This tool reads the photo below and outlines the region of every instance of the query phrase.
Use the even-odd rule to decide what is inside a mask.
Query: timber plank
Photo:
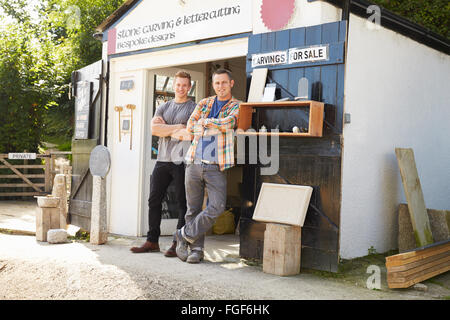
[[[43,174],[22,174],[27,178],[45,178],[45,175]],[[15,175],[0,175],[0,179],[5,178],[3,179],[10,178],[15,178],[19,179],[20,178],[19,176],[14,174]]]
[[[429,257],[445,252],[450,251],[450,240],[439,245],[420,250],[409,252],[404,253],[386,257],[386,267],[400,266],[403,265],[428,258]]]
[[[390,282],[388,278],[388,287],[391,288],[406,288],[423,281],[433,277],[450,270],[450,265],[445,268],[444,269],[435,271],[428,274],[426,274],[417,278],[416,279],[404,282]]]
[[[448,271],[450,268],[450,260],[441,263],[430,268],[425,269],[413,274],[404,277],[398,276],[396,278],[395,274],[389,273],[387,274],[387,278],[388,282],[393,282],[397,283],[402,282],[402,283],[412,281],[419,278],[433,274],[438,271],[437,275],[438,274]]]
[[[22,184],[18,183],[14,184],[7,183],[5,184],[0,184],[0,188],[15,187],[31,187],[27,184]],[[42,187],[46,185],[43,183],[34,183],[34,185],[38,187]]]
[[[418,247],[424,246],[434,242],[432,235],[431,228],[426,208],[423,194],[414,157],[413,149],[409,148],[406,149],[402,148],[396,148],[395,151],[397,158],[405,194],[406,196],[412,224],[415,235],[416,243]]]
[[[408,270],[402,271],[393,271],[388,269],[388,273],[387,274],[391,276],[392,279],[398,279],[405,278],[409,276],[414,275],[420,272],[434,267],[443,264],[450,262],[450,256],[445,256],[441,258],[424,264],[422,264]]]
[[[35,168],[33,169],[44,169],[45,167],[45,165],[15,165],[12,167],[20,169],[24,168],[29,169]],[[5,169],[10,168],[9,166],[5,165],[0,165],[0,169]],[[1,160],[3,160],[2,158]]]
[[[387,267],[387,271],[390,272],[399,272],[408,270],[416,267],[422,265],[422,264],[431,262],[445,257],[449,257],[450,255],[450,251],[447,251],[442,253],[429,257],[425,259],[410,263],[403,265],[397,266]]]
[[[37,196],[45,194],[41,192],[3,192],[5,193],[0,193],[0,197],[3,196]]]

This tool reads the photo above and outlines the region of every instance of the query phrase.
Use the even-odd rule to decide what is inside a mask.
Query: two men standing
[[[234,85],[234,81],[230,72],[224,69],[219,69],[212,74],[213,87],[217,95],[200,100],[197,106],[184,95],[182,86],[175,91],[175,99],[159,107],[152,121],[152,134],[164,137],[158,148],[158,161],[152,175],[149,203],[149,229],[147,240],[142,247],[130,249],[134,252],[142,252],[159,251],[158,242],[161,218],[161,202],[171,180],[175,179],[179,204],[179,219],[172,247],[164,254],[170,257],[177,256],[183,261],[190,263],[199,263],[204,258],[204,235],[212,226],[225,209],[227,185],[225,170],[234,166],[234,129],[237,124],[239,113],[239,101],[233,98],[231,91]],[[170,138],[181,136],[194,138],[186,155],[187,166],[184,177],[184,164],[174,164],[174,158],[162,156],[171,150],[170,143],[178,143]],[[185,78],[179,71],[175,78],[175,86]],[[205,190],[208,196],[208,202],[206,208],[202,210]],[[190,89],[190,76],[188,85],[184,90]],[[187,122],[186,129],[183,124]]]

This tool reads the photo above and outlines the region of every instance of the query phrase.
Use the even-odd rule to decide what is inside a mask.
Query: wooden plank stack
[[[450,240],[447,240],[408,252],[387,257],[386,256],[387,278],[389,288],[406,288],[450,270]]]

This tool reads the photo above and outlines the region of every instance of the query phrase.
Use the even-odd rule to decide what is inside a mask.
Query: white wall
[[[296,0],[294,11],[289,21],[284,29],[288,29],[304,27],[339,21],[341,18],[341,9],[323,1],[308,2],[307,0]],[[253,0],[252,16],[253,18],[253,34],[271,32],[265,25],[261,17],[261,7],[264,0]]]
[[[116,63],[111,60],[110,99],[108,108],[108,147],[111,153],[111,168],[108,178],[108,232],[117,234],[136,236],[140,225],[140,209],[142,193],[141,188],[143,176],[142,172],[144,167],[142,163],[144,143],[143,129],[146,112],[145,90],[146,74],[145,70],[116,73]],[[121,119],[126,115],[130,115],[131,111],[124,107],[128,104],[134,104],[137,108],[133,111],[132,146],[130,151],[131,134],[122,135],[119,142],[118,120],[120,115],[114,110],[114,106],[122,106]],[[134,89],[129,91],[120,90],[120,82],[124,80],[134,80]]]
[[[450,56],[425,46],[385,28],[368,28],[364,19],[351,15],[350,19],[345,88],[345,112],[351,114],[351,123],[344,126],[340,255],[344,258],[351,258],[368,254],[368,248],[372,246],[380,253],[397,248],[398,225],[397,220],[397,208],[399,203],[406,203],[404,192],[395,154],[395,147],[413,148],[416,162],[427,208],[450,210],[450,149],[449,145],[450,95]]]

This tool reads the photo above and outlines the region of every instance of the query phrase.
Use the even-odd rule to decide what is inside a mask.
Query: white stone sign
[[[173,0],[168,0],[158,7],[144,7],[151,4],[152,1],[144,2],[134,10],[141,11],[134,15],[130,14],[125,22],[108,31],[108,54],[121,53],[204,39],[252,31],[252,1],[244,0],[216,0],[212,1],[196,0],[185,1]]]
[[[289,64],[307,62],[312,62],[324,60],[329,60],[329,54],[328,45],[324,46],[318,46],[303,48],[295,48],[289,49]]]

